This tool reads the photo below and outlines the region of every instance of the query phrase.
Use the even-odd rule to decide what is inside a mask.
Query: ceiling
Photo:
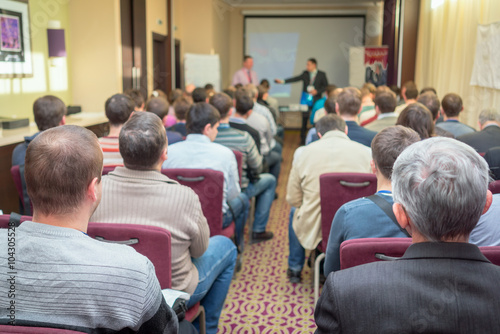
[[[272,5],[273,6],[308,5],[314,6],[323,5],[352,5],[369,4],[373,4],[377,2],[381,2],[384,0],[223,0],[232,6],[268,6]]]

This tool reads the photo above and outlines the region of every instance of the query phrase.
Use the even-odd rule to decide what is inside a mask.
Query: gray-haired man
[[[491,206],[492,196],[488,188],[488,167],[483,158],[468,146],[455,140],[441,137],[424,140],[409,146],[396,160],[392,177],[394,200],[393,210],[400,225],[412,235],[413,243],[400,260],[372,263],[347,270],[342,270],[329,275],[315,312],[318,333],[340,333],[344,332],[371,333],[500,333],[500,304],[494,301],[500,299],[500,291],[496,283],[500,280],[500,267],[493,265],[484,257],[476,246],[468,243],[469,235],[481,216]]]

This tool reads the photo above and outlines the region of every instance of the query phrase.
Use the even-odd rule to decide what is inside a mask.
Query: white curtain
[[[470,82],[474,61],[476,41],[476,36],[478,24],[488,24],[493,22],[500,21],[500,1],[496,0],[421,0],[415,79],[417,86],[421,88],[428,86],[436,88],[440,99],[446,94],[451,92],[459,94],[464,102],[464,111],[461,115],[461,121],[477,128],[477,118],[482,109],[495,107],[500,109],[500,90],[471,86]]]

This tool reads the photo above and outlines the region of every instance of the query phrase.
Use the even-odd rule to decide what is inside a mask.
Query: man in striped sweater
[[[153,265],[149,260],[130,247],[98,241],[86,235],[89,218],[100,202],[101,192],[102,155],[97,138],[91,131],[78,126],[66,125],[47,130],[39,134],[29,145],[26,154],[25,176],[29,194],[33,205],[33,218],[17,227],[9,223],[9,229],[0,229],[0,294],[0,324],[70,329],[87,333],[177,333],[177,318],[163,298]]]
[[[242,191],[246,193],[249,198],[256,197],[256,207],[253,228],[252,242],[255,243],[271,239],[274,236],[272,232],[266,231],[266,227],[268,222],[270,209],[275,196],[276,178],[272,175],[268,173],[261,173],[262,169],[262,156],[258,151],[255,143],[249,133],[232,128],[229,124],[230,110],[232,106],[232,101],[230,97],[223,93],[218,93],[210,98],[210,102],[219,112],[221,117],[217,135],[214,142],[225,146],[233,150],[241,152],[243,156],[243,160],[241,184]],[[242,104],[246,100],[248,110],[252,108],[253,102],[249,96],[241,100],[236,102]]]
[[[161,173],[161,165],[167,158],[167,142],[166,135],[161,119],[152,113],[137,112],[125,123],[119,136],[120,152],[123,157],[125,167],[117,167],[114,171],[103,177],[103,193],[101,202],[90,221],[111,223],[140,224],[162,227],[171,232],[172,240],[171,256],[172,260],[172,288],[184,291],[191,295],[188,305],[189,308],[199,302],[205,307],[207,333],[216,333],[219,318],[232,277],[236,260],[236,248],[231,240],[223,236],[215,236],[209,239],[209,228],[196,193],[188,187],[180,185]]]

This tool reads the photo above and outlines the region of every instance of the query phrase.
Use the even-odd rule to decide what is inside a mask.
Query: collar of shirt
[[[202,134],[188,134],[186,138],[186,141],[200,142],[207,143],[211,143],[210,138]]]
[[[310,74],[310,78],[314,78],[317,74],[318,70],[316,69],[313,71],[308,73]]]
[[[242,118],[234,117],[230,117],[229,121],[234,123],[245,124],[246,124],[246,120]]]
[[[377,119],[381,119],[389,117],[399,116],[394,112],[390,112],[392,113],[383,113],[379,115],[378,115]]]
[[[489,124],[483,127],[483,129],[486,129],[488,127],[495,126],[496,127],[500,127],[499,125],[495,124]]]
[[[230,127],[229,123],[220,123],[218,127],[218,129],[223,129],[230,128]]]

